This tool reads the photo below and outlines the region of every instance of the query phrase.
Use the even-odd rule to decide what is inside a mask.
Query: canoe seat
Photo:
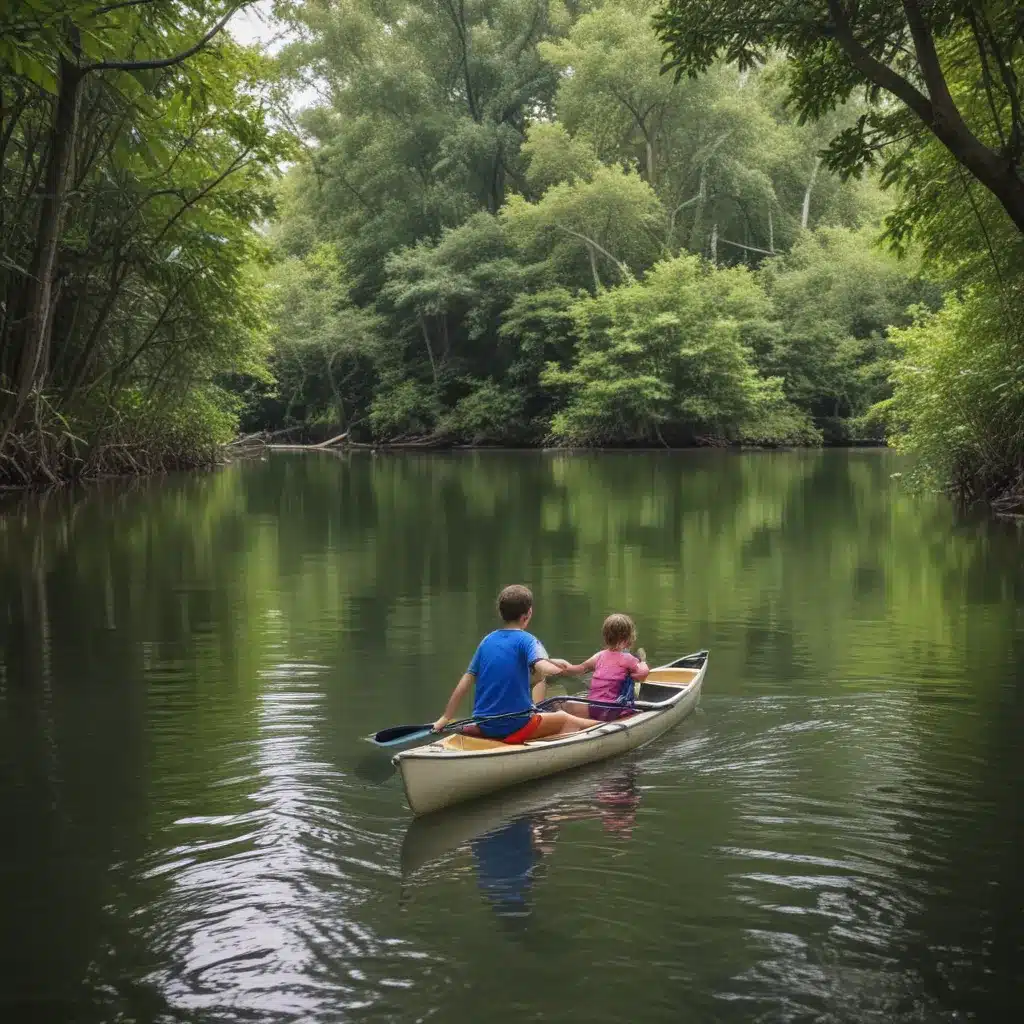
[[[659,703],[671,699],[679,694],[681,687],[673,685],[660,684],[656,682],[645,681],[640,687],[637,694],[637,699],[646,702]]]
[[[645,682],[654,683],[662,683],[680,687],[688,685],[699,674],[699,670],[680,668],[659,668],[651,670]]]
[[[484,750],[498,748],[510,750],[514,747],[501,741],[480,737],[475,737],[459,734],[446,737],[440,742],[443,749],[456,751],[473,750]]]

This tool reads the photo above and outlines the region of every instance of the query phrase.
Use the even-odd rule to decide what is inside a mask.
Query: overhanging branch
[[[230,19],[242,8],[249,5],[254,0],[245,0],[230,9],[200,40],[186,50],[167,58],[137,61],[104,61],[82,66],[79,71],[83,74],[98,71],[114,70],[127,72],[160,69],[179,65],[200,51],[224,29]]]

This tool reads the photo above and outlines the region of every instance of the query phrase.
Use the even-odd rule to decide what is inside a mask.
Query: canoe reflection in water
[[[436,868],[469,849],[482,896],[499,917],[506,920],[528,918],[532,912],[532,894],[543,870],[543,860],[551,854],[566,823],[588,820],[600,820],[606,833],[622,840],[631,838],[640,799],[636,763],[631,760],[589,769],[523,787],[522,791],[502,793],[503,799],[493,798],[414,820],[406,834],[402,850],[402,873],[407,880]]]

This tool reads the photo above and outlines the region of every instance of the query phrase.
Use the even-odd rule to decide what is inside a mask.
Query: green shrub
[[[948,487],[962,500],[1011,501],[1024,494],[1024,335],[1021,297],[978,287],[961,301],[951,297],[937,314],[920,313],[912,326],[891,333],[903,357],[893,370],[894,396],[875,411],[887,419],[893,444],[916,459],[910,477],[925,486]]]
[[[743,337],[745,324],[762,322],[769,310],[767,297],[745,268],[716,269],[695,256],[682,256],[658,263],[642,282],[624,285],[578,301],[571,309],[578,340],[575,363],[567,370],[551,364],[542,381],[549,387],[563,390],[567,404],[552,420],[553,437],[567,443],[595,444],[645,440],[685,443],[706,437],[728,440],[757,440],[772,443],[819,439],[805,415],[787,401],[778,379],[760,377]]]

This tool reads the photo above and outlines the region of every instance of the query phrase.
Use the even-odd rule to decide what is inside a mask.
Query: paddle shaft
[[[535,713],[534,708],[491,716],[473,717],[450,722],[438,730],[433,731],[433,723],[424,723],[416,725],[390,727],[379,731],[372,737],[373,742],[380,744],[392,744],[400,740],[409,739],[429,734],[437,735],[459,729],[470,724],[513,718],[520,718]]]
[[[467,725],[525,716],[537,713],[542,713],[547,709],[547,705],[572,701],[603,708],[610,708],[650,710],[658,708],[658,704],[647,702],[635,702],[631,704],[621,704],[617,702],[609,702],[583,697],[566,695],[549,697],[529,709],[492,716],[469,718],[449,723],[442,728],[438,733],[450,731]]]
[[[569,702],[582,703],[600,708],[643,711],[660,709],[663,704],[641,701],[636,701],[629,704],[614,702],[603,701],[583,696],[566,695],[551,697],[546,699],[537,705],[537,711],[545,710],[544,706],[549,704]]]

